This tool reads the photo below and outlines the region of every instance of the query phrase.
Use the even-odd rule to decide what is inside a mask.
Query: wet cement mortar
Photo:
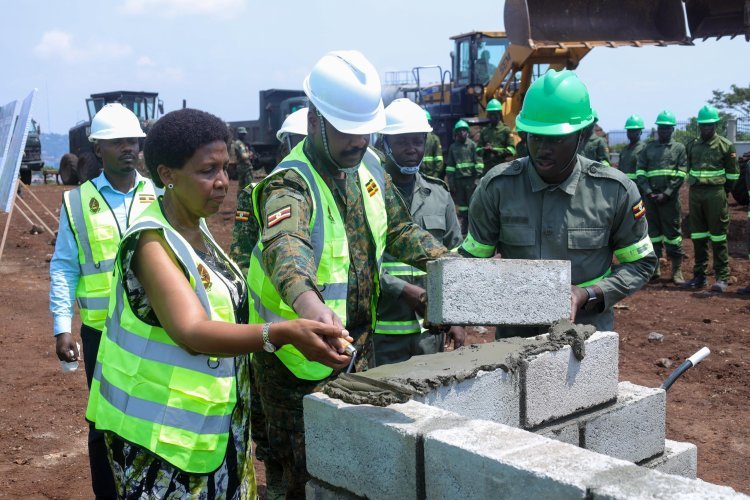
[[[522,363],[535,356],[545,352],[556,351],[569,345],[578,361],[585,357],[585,340],[596,332],[594,326],[574,324],[569,319],[562,319],[552,324],[546,335],[529,338],[513,337],[486,344],[465,346],[451,352],[413,357],[405,362],[382,366],[357,374],[343,374],[322,386],[321,390],[327,395],[350,404],[368,404],[380,406],[406,402],[416,395],[423,395],[435,388],[475,377],[480,371],[485,372],[501,369],[507,372],[515,372]]]

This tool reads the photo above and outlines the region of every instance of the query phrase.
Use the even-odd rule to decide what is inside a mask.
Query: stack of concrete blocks
[[[447,382],[405,403],[381,407],[348,404],[318,393],[304,398],[308,472],[315,478],[308,483],[307,499],[380,498],[598,498],[605,499],[662,498],[744,498],[732,489],[696,480],[697,452],[695,445],[665,440],[665,391],[618,381],[618,334],[598,331],[585,342],[585,357],[578,362],[569,346],[523,357],[512,372],[500,368],[477,371],[473,378],[440,377]],[[501,273],[506,281],[528,275],[529,269],[515,261],[483,260],[475,264],[494,267],[471,271],[476,278],[486,280],[476,293],[502,302],[505,295],[488,287],[492,281],[481,277]],[[557,282],[569,289],[569,263],[558,261],[534,261],[534,273],[545,288]],[[452,294],[432,294],[430,306],[445,318],[467,313],[465,303],[474,301],[464,286],[462,306],[451,309]],[[437,274],[447,284],[458,282],[468,269],[466,260],[440,261]],[[464,369],[474,350],[503,350],[502,341],[419,358],[419,363],[428,365],[439,356],[464,356]],[[543,317],[544,306],[524,315],[521,324],[541,324],[559,319],[564,305],[559,299],[547,318]],[[471,311],[472,324],[480,324],[489,315],[498,315],[502,304],[479,316],[480,311]],[[409,377],[406,361],[402,378],[398,365],[391,365],[390,371],[400,383]],[[547,292],[526,290],[538,297]],[[569,295],[563,294],[569,312]],[[555,294],[546,296],[546,301],[554,301]],[[506,318],[499,324],[514,323]]]

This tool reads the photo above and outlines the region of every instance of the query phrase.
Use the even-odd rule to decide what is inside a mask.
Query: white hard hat
[[[346,134],[368,134],[380,131],[385,125],[384,107],[381,95],[381,84],[380,79],[373,65],[359,51],[335,51],[327,54],[318,61],[303,83],[303,88],[310,101],[328,122],[339,131]]]
[[[430,125],[423,109],[411,100],[404,98],[395,99],[395,100],[385,108],[386,122],[386,126],[380,132],[385,135],[390,135],[410,133],[425,133],[433,131]]]
[[[306,136],[307,134],[307,120],[308,108],[306,107],[294,112],[287,116],[281,127],[276,134],[276,138],[281,141],[284,134],[296,134]]]
[[[131,111],[119,103],[111,103],[105,105],[94,117],[91,122],[90,133],[88,137],[90,142],[95,142],[100,139],[135,138],[139,138],[147,136],[142,130],[137,116]]]

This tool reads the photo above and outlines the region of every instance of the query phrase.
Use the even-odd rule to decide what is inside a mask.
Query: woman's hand
[[[354,340],[349,336],[347,331],[338,326],[330,325],[306,319],[299,319],[291,321],[274,324],[269,332],[269,339],[274,345],[293,344],[309,361],[316,361],[336,369],[345,368],[351,360],[349,356],[341,354],[345,345],[345,341],[350,343]],[[335,348],[330,344],[340,345],[340,353],[339,348]]]

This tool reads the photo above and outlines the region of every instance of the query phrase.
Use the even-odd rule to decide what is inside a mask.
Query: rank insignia
[[[379,189],[374,179],[370,179],[366,184],[366,188],[368,193],[370,197],[373,197],[379,190]]]
[[[95,214],[99,212],[100,210],[100,205],[98,201],[94,198],[92,197],[89,202],[89,208],[91,213]]]
[[[198,264],[197,268],[200,276],[201,281],[206,290],[210,290],[212,285],[210,275],[206,268],[202,264]]]
[[[641,198],[637,203],[632,206],[632,210],[634,219],[637,220],[641,219],[646,213],[646,208]]]
[[[292,213],[291,209],[291,205],[288,205],[267,216],[267,227],[270,228],[274,226],[284,220],[291,217]]]
[[[235,220],[238,221],[245,222],[249,220],[250,215],[250,211],[238,210],[236,211]]]
[[[142,193],[138,195],[139,197],[139,201],[140,203],[149,204],[155,201],[155,195],[151,194],[146,194]]]

